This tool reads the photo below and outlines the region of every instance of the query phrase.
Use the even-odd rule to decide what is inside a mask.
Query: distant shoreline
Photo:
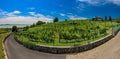
[[[19,28],[27,26],[30,26],[32,24],[0,24],[0,28],[12,28],[12,26],[17,26]]]

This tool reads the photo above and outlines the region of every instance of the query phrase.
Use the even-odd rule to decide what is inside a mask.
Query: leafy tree
[[[12,28],[12,32],[17,32],[18,31],[17,26],[13,26]]]
[[[58,17],[54,18],[54,22],[58,22],[60,20],[57,18]]]
[[[107,16],[105,16],[105,21],[107,21]]]
[[[25,31],[29,29],[29,26],[27,26],[22,29]]]
[[[36,26],[37,25],[33,24],[30,26],[31,28]]]
[[[45,22],[39,21],[35,24],[37,25],[41,25],[46,23]]]
[[[65,21],[68,21],[66,18]]]
[[[97,19],[93,18],[92,17],[92,21],[95,21]]]
[[[110,15],[109,17],[109,21],[112,21],[112,17]]]

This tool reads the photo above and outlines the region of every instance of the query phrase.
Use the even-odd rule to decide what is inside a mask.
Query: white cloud
[[[47,22],[52,22],[53,21],[52,17],[48,16],[44,16],[43,14],[37,14],[34,12],[30,12],[28,13],[32,16],[19,16],[17,15],[21,13],[21,12],[16,10],[12,12],[9,12],[0,10],[0,24],[31,24],[35,23],[40,20],[40,21]]]
[[[16,16],[12,17],[0,18],[0,24],[31,24],[35,23],[40,20],[40,21],[47,22],[52,22],[53,19],[41,17],[37,18],[29,16]]]
[[[31,15],[35,15],[35,12],[27,12]]]
[[[42,21],[47,22],[52,22],[52,17],[48,15],[46,16],[42,14],[40,14],[33,12],[27,12],[31,15],[33,16],[31,17],[34,17]]]
[[[32,17],[17,16],[16,17],[12,17],[0,18],[0,24],[32,24],[38,21],[34,18]]]
[[[103,5],[109,3],[115,4],[120,6],[120,0],[78,0],[76,1],[88,3],[94,5]]]
[[[90,4],[98,4],[99,2],[99,0],[77,0],[81,2],[86,2]]]
[[[60,14],[61,16],[65,16],[65,14],[61,13]]]
[[[88,18],[76,16],[70,16],[68,17],[72,20],[84,20]]]
[[[11,13],[15,14],[20,14],[21,12],[17,10],[16,10]]]
[[[8,12],[1,10],[0,11],[0,16],[6,17],[10,17],[15,16],[21,13],[20,11],[16,10],[12,12]]]
[[[109,0],[107,1],[120,6],[120,0]]]
[[[34,7],[31,7],[29,8],[26,9],[33,10],[37,8]]]

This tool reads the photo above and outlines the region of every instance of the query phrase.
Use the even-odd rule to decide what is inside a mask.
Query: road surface
[[[28,49],[16,42],[13,35],[11,35],[6,39],[5,46],[6,47],[9,58],[10,59],[66,59],[66,55],[58,55],[46,53],[42,53],[42,52],[35,51]]]
[[[102,45],[98,47],[88,51],[80,53],[70,54],[54,54],[44,53],[36,51],[31,50],[24,47],[16,42],[13,35],[10,35],[7,39],[5,43],[5,44],[9,58],[10,59],[120,59],[120,31],[114,38]]]

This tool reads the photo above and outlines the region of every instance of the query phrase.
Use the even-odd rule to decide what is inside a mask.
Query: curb
[[[7,51],[4,45],[4,43],[2,43],[3,48],[3,52],[5,56],[4,55],[4,59],[9,59],[8,56]]]

